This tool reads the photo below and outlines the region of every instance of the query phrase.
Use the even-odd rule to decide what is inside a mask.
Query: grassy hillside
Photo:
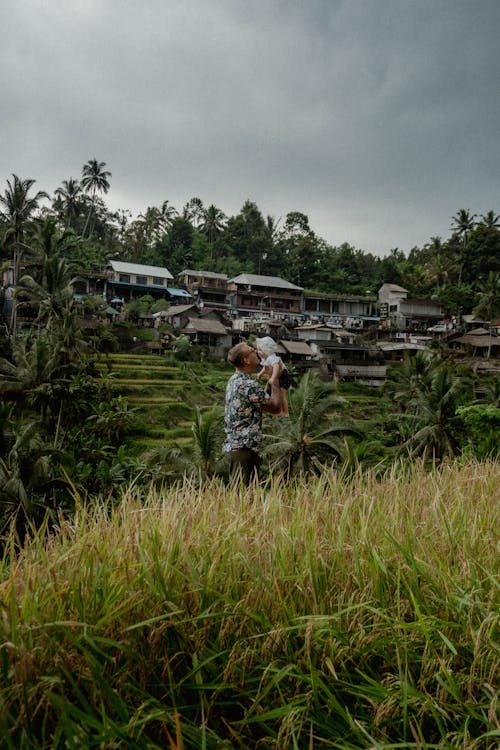
[[[231,372],[231,368],[223,362],[183,362],[175,359],[174,355],[167,356],[130,354],[110,354],[98,365],[102,371],[107,372],[115,379],[114,394],[124,396],[132,408],[136,409],[137,419],[133,434],[134,451],[140,452],[145,449],[157,447],[174,441],[180,445],[192,441],[191,425],[194,419],[196,405],[202,407],[217,403],[223,404],[225,383]]]
[[[0,566],[0,735],[2,747],[16,749],[74,748],[319,749],[494,750],[500,738],[497,709],[499,600],[498,593],[499,464],[470,462],[427,472],[417,465],[379,477],[360,473],[345,483],[332,471],[318,479],[287,484],[275,481],[248,491],[216,482],[202,487],[184,483],[163,492],[129,490],[118,507],[79,507],[75,516],[49,537],[39,532],[18,552],[12,538],[9,557]]]

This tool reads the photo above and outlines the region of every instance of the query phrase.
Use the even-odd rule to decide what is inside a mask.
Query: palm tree
[[[321,381],[318,375],[312,371],[308,371],[302,378],[298,387],[289,391],[289,417],[284,419],[273,419],[269,422],[271,429],[265,436],[269,441],[264,451],[272,469],[283,470],[288,475],[294,472],[305,473],[318,469],[324,465],[344,458],[345,444],[343,438],[347,435],[360,435],[359,431],[350,420],[339,420],[335,413],[339,405],[345,403],[345,399],[337,395],[335,383]]]
[[[172,223],[174,218],[178,216],[178,212],[176,208],[170,205],[168,200],[164,200],[159,211],[159,225],[162,232],[165,232]]]
[[[389,375],[384,388],[386,395],[405,413],[410,410],[412,401],[426,386],[435,369],[440,365],[440,359],[428,351],[418,351],[414,354],[405,353],[402,365],[389,371]]]
[[[455,232],[458,237],[462,239],[462,246],[461,257],[459,260],[459,274],[458,283],[461,283],[463,267],[465,256],[466,247],[470,233],[474,228],[476,215],[471,213],[469,209],[460,209],[455,216],[452,217],[452,223],[451,227]]]
[[[494,211],[490,209],[485,215],[481,215],[481,223],[485,226],[490,229],[500,229],[500,215],[496,215]]]
[[[21,180],[17,175],[12,174],[12,182],[7,179],[7,188],[4,195],[0,195],[0,206],[5,207],[1,214],[6,220],[7,230],[4,241],[12,245],[13,252],[12,269],[12,286],[15,290],[18,281],[20,265],[22,261],[24,246],[23,240],[26,226],[38,208],[39,201],[44,198],[48,198],[48,194],[44,191],[39,191],[33,196],[28,195],[36,180],[30,179]],[[9,329],[10,335],[15,338],[17,323],[17,307],[14,299],[12,307]]]
[[[204,219],[205,211],[203,203],[201,199],[197,197],[193,197],[184,205],[182,216],[190,221],[195,228],[198,228],[202,223]]]
[[[209,242],[211,258],[213,254],[213,245],[217,237],[223,230],[225,226],[226,218],[225,214],[213,204],[211,204],[204,213],[203,222],[201,226],[201,230],[206,236]]]
[[[500,273],[496,272],[490,271],[487,279],[483,287],[482,291],[478,292],[479,300],[472,313],[479,318],[483,317],[487,321],[493,321],[496,316],[500,314]]]
[[[106,162],[98,162],[97,159],[91,159],[83,166],[81,184],[85,192],[90,193],[91,199],[89,210],[83,231],[82,236],[85,236],[94,206],[97,192],[107,194],[110,187],[108,178],[112,176],[111,172],[105,170]]]
[[[25,419],[17,425],[15,438],[8,450],[0,460],[0,537],[4,535],[11,523],[15,520],[17,532],[22,539],[30,523],[40,522],[49,508],[47,501],[50,497],[51,488],[64,483],[59,467],[60,462],[53,459],[59,453],[54,448],[47,444],[40,430],[40,425],[37,420]]]
[[[459,437],[460,419],[457,413],[461,398],[465,392],[467,386],[463,378],[455,374],[450,366],[446,364],[442,364],[433,370],[418,392],[411,398],[410,403],[413,414],[407,413],[404,417],[411,427],[411,433],[402,446],[402,451],[407,453],[413,458],[418,456],[438,462],[447,456],[453,456],[458,452],[460,444]]]
[[[424,253],[425,260],[424,264],[425,270],[425,278],[428,284],[440,286],[445,283],[448,278],[451,267],[451,260],[446,252],[446,248],[443,244],[440,236],[433,236],[428,244],[424,245]]]
[[[192,426],[192,430],[194,439],[193,456],[193,463],[198,468],[199,474],[201,479],[206,479],[215,475],[217,466],[221,459],[221,447],[223,440],[223,410],[216,406],[203,411],[198,406],[196,409],[196,419]]]
[[[55,190],[55,194],[60,201],[64,216],[65,228],[73,227],[76,219],[79,213],[80,198],[81,192],[80,183],[76,180],[71,178],[62,182],[62,187],[60,187]]]

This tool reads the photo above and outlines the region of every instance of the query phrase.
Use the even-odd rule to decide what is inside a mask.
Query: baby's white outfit
[[[261,365],[270,367],[281,362],[281,358],[276,353],[279,347],[275,341],[270,337],[256,338],[255,343],[257,349],[267,356],[264,360],[261,360]]]

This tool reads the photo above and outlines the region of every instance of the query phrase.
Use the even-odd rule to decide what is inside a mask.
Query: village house
[[[408,298],[408,291],[402,287],[395,284],[384,283],[379,290],[378,297],[380,316],[384,324],[400,330],[424,330],[443,319],[443,304],[437,300]]]
[[[187,290],[169,286],[169,284],[174,278],[167,268],[161,267],[110,260],[106,267],[106,273],[105,296],[108,301],[128,301],[134,298],[149,295],[156,299],[166,299],[172,304],[184,304],[193,299],[191,294]]]
[[[388,327],[402,331],[425,331],[432,325],[442,321],[443,317],[443,304],[436,300],[408,298],[408,291],[398,285],[392,284],[383,284],[378,293],[380,315],[382,327]]]
[[[487,359],[500,356],[500,337],[491,333],[485,327],[476,328],[449,342],[449,346],[453,348],[459,347],[465,353],[470,353],[475,356]]]
[[[302,311],[302,288],[279,277],[250,274],[241,274],[228,281],[228,300],[235,314],[242,316],[254,315],[284,319],[289,316],[300,315]]]
[[[189,337],[193,344],[202,345],[209,347],[212,355],[224,357],[232,344],[232,333],[221,322],[214,317],[207,316],[205,317],[189,317],[186,322],[180,330],[180,333]]]
[[[337,295],[306,292],[303,296],[303,312],[306,317],[315,317],[337,323],[345,327],[355,327],[354,321],[359,322],[361,328],[378,323],[380,318],[377,312],[377,301],[375,297],[367,297],[355,295]]]
[[[329,341],[319,340],[311,343],[311,348],[326,371],[341,380],[352,380],[362,384],[374,386],[381,386],[385,381],[387,370],[381,351],[377,346],[331,340]]]
[[[200,308],[226,310],[228,307],[227,297],[228,277],[226,274],[222,274],[209,271],[185,269],[178,276],[178,281],[180,286],[189,292]]]
[[[153,316],[158,323],[163,322],[169,323],[175,331],[179,331],[187,322],[190,317],[195,317],[198,313],[198,309],[195,304],[188,304],[186,305],[181,305],[173,306],[167,310],[154,313]]]

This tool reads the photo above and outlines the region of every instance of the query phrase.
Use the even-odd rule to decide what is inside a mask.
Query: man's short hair
[[[236,367],[240,367],[243,362],[244,357],[247,355],[247,349],[249,345],[245,342],[240,342],[231,348],[228,353],[227,358],[229,362]]]

